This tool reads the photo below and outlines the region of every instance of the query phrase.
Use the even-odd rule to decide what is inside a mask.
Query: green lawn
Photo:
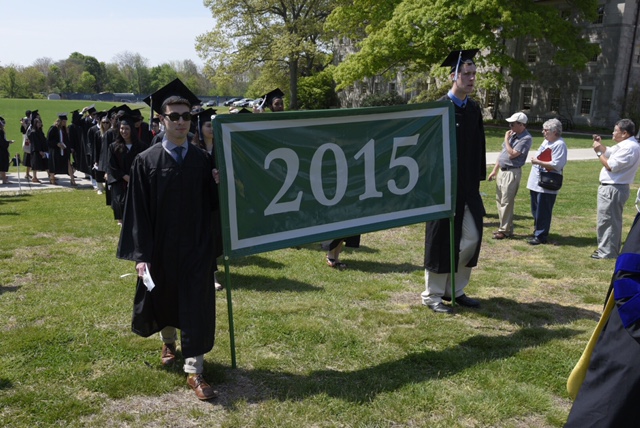
[[[120,275],[134,272],[133,264],[114,258],[119,231],[103,198],[88,189],[0,197],[0,332],[0,419],[6,427],[53,426],[76,427],[112,426],[333,427],[561,427],[571,406],[564,384],[597,321],[614,264],[612,260],[593,260],[589,256],[595,246],[596,191],[599,167],[595,160],[569,163],[564,186],[556,203],[549,245],[530,247],[525,240],[532,227],[527,191],[522,184],[516,207],[516,239],[497,241],[490,238],[497,225],[494,183],[482,183],[487,213],[480,264],[474,271],[468,293],[482,302],[481,310],[458,309],[453,317],[434,313],[421,306],[419,294],[424,288],[423,270],[424,224],[420,224],[363,235],[361,249],[347,249],[342,258],[350,267],[342,272],[327,267],[318,243],[231,260],[230,274],[234,308],[238,369],[231,369],[226,294],[219,292],[216,347],[207,355],[206,373],[221,395],[211,403],[199,403],[188,389],[181,368],[161,368],[158,337],[143,339],[129,332],[135,279]],[[630,226],[635,210],[631,199],[625,211],[625,230]],[[530,170],[525,166],[523,183]]]

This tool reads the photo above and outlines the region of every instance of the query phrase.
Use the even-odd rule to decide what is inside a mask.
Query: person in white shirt
[[[603,166],[599,177],[600,185],[598,189],[597,208],[597,237],[598,247],[590,256],[595,259],[617,258],[621,246],[622,232],[623,208],[630,195],[630,186],[640,165],[640,146],[635,136],[635,124],[629,119],[621,119],[616,123],[611,138],[617,143],[609,148],[603,145],[599,135],[593,135],[593,148],[600,162]]]

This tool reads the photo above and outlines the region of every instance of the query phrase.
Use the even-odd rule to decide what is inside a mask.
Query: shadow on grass
[[[509,322],[513,324],[530,326],[535,327],[544,327],[550,324],[567,324],[577,320],[587,319],[597,321],[600,317],[600,312],[546,302],[536,302],[524,303],[500,297],[485,299],[478,299],[481,303],[481,309],[472,311],[483,316]],[[470,311],[467,309],[457,309]]]
[[[18,286],[0,286],[0,295],[1,295],[7,292],[14,292],[18,291],[20,287]]]
[[[9,205],[17,203],[26,202],[27,202],[30,197],[30,195],[3,195],[1,196],[0,197],[0,205]],[[7,215],[12,214],[14,213],[0,213],[0,215]]]
[[[268,400],[292,401],[303,400],[316,395],[325,395],[360,404],[370,403],[380,394],[392,392],[417,383],[454,376],[477,365],[508,359],[526,348],[534,348],[550,341],[570,338],[582,332],[566,328],[552,330],[539,327],[529,327],[506,336],[494,336],[478,335],[468,339],[448,349],[437,351],[431,350],[409,354],[400,359],[353,371],[321,370],[302,375],[268,370],[250,370],[240,369],[229,372],[225,377],[225,383],[215,385],[221,393],[216,403],[228,407],[234,407],[236,402],[256,402]],[[247,381],[251,384],[252,388],[247,388]],[[220,370],[212,367],[212,371]]]
[[[302,282],[289,279],[285,277],[274,278],[270,276],[233,274],[232,271],[231,282],[232,290],[237,289],[258,291],[267,292],[284,291],[307,292],[319,291],[323,290],[323,287],[318,287]]]

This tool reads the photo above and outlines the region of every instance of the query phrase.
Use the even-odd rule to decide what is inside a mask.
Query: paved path
[[[20,179],[18,179],[18,175],[16,171],[7,173],[11,184],[0,184],[0,194],[12,194],[45,190],[76,189],[92,189],[90,179],[79,178],[84,177],[84,173],[76,172],[76,183],[79,185],[75,188],[70,186],[70,181],[68,175],[58,175],[56,178],[58,184],[54,185],[49,183],[46,172],[38,171],[38,178],[41,180],[42,184],[29,183],[25,178],[24,170],[21,166],[20,171]],[[592,148],[585,149],[569,149],[568,154],[568,160],[597,160]],[[489,152],[486,157],[489,164],[493,165],[498,157],[499,152]]]

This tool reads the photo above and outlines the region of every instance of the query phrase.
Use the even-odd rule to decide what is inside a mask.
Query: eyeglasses
[[[185,121],[190,121],[191,119],[191,114],[190,112],[178,113],[174,112],[172,113],[163,115],[168,118],[169,118],[170,121],[175,122],[176,122],[181,118]]]

